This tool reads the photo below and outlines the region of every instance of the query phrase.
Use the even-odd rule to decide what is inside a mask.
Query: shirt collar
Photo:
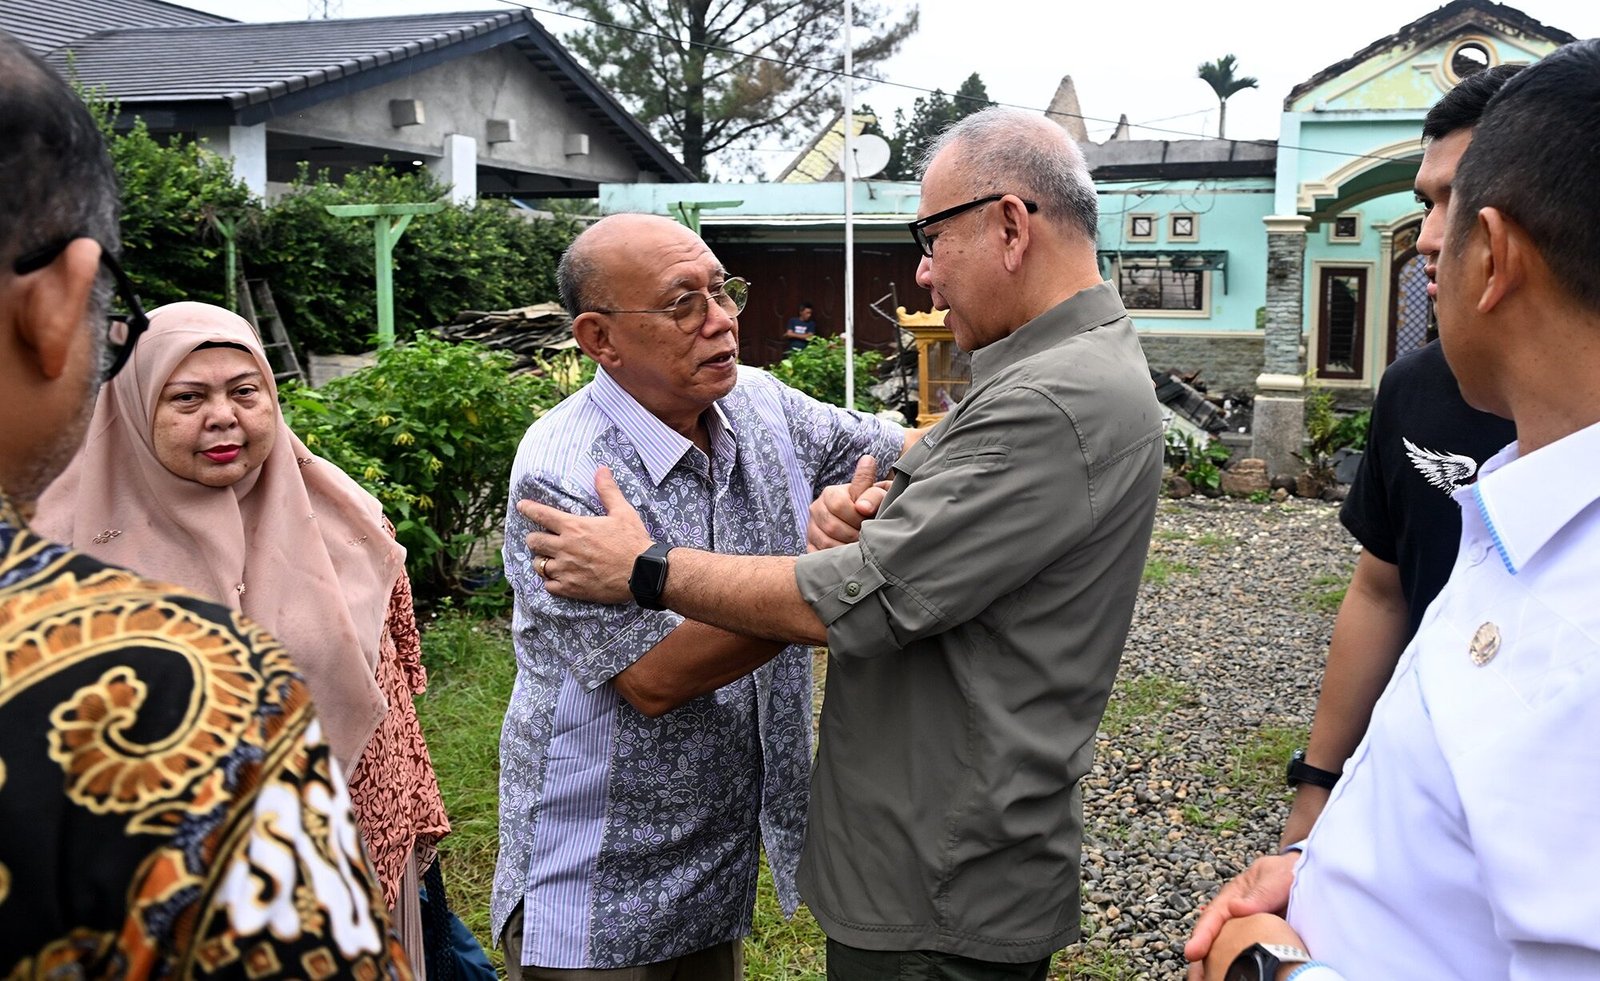
[[[694,446],[693,442],[669,427],[642,405],[602,369],[598,367],[588,392],[590,400],[627,438],[639,455],[654,486],[659,487],[673,469]],[[719,401],[711,406],[707,421],[713,452],[720,457],[731,444],[733,427]]]
[[[971,361],[973,387],[978,386],[1003,369],[1047,349],[1084,330],[1114,322],[1126,317],[1126,311],[1114,287],[1107,281],[1079,292],[1029,321],[1009,335],[974,352]]]
[[[1600,498],[1600,486],[1580,475],[1593,471],[1593,461],[1600,452],[1600,423],[1595,423],[1523,457],[1514,441],[1484,464],[1475,483],[1461,489],[1453,495],[1463,507],[1475,509],[1482,518],[1506,568],[1515,575],[1580,512]]]

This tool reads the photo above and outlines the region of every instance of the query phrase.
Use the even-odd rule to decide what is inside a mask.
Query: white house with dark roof
[[[58,68],[120,103],[124,122],[140,116],[155,133],[180,133],[203,139],[216,151],[233,159],[236,173],[259,195],[293,179],[301,161],[339,173],[385,161],[401,167],[426,167],[450,186],[457,201],[484,195],[540,198],[594,195],[602,182],[649,183],[691,181],[694,176],[601,86],[526,9],[338,20],[245,24],[155,0],[6,0],[0,7],[0,28],[14,34]]]

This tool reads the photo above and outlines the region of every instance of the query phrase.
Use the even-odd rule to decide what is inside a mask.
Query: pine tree
[[[662,141],[679,152],[686,167],[704,176],[708,157],[726,148],[747,146],[762,135],[785,136],[815,126],[839,108],[837,71],[842,70],[842,5],[833,0],[565,0],[570,11],[599,22],[564,39],[598,78],[638,115]],[[919,24],[915,7],[896,22],[869,0],[854,5],[853,66],[857,73],[892,55]]]
[[[890,161],[884,172],[885,179],[914,180],[920,178],[920,165],[922,156],[944,130],[960,119],[992,104],[988,97],[986,87],[978,74],[973,72],[958,88],[952,97],[938,89],[914,101],[909,119],[901,109],[896,111],[893,137],[889,137],[891,152]]]

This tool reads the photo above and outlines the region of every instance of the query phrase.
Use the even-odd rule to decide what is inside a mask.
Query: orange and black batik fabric
[[[0,977],[181,977],[410,978],[359,837],[345,784],[334,770],[303,684],[281,646],[239,613],[105,565],[34,536],[0,496]]]

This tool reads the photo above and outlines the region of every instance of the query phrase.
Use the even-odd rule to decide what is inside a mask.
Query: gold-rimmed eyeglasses
[[[701,328],[709,311],[709,302],[714,300],[729,317],[737,316],[746,307],[751,283],[740,277],[730,277],[717,286],[706,290],[694,290],[683,293],[669,306],[653,309],[621,309],[595,308],[593,312],[610,315],[619,314],[671,314],[676,325],[685,332],[692,332]]]
[[[125,310],[107,312],[105,342],[102,350],[101,373],[102,382],[108,381],[117,374],[127,361],[136,342],[148,326],[148,319],[130,281],[113,255],[102,244],[99,262],[113,277],[116,292]],[[18,276],[27,275],[49,266],[74,241],[88,236],[72,235],[41,248],[25,253],[14,260],[12,270]]]

